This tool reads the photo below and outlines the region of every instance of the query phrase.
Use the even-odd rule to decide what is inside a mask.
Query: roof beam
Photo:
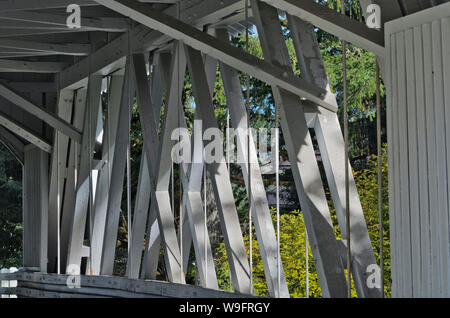
[[[128,51],[128,33],[125,33],[91,54],[89,58],[86,58],[76,63],[60,73],[60,87],[75,89],[86,85],[86,80],[89,75],[99,72],[103,74],[107,74],[125,66],[123,57],[127,55]],[[200,27],[206,24],[210,24],[215,23],[224,17],[232,14],[242,8],[242,0],[221,0],[220,2],[208,0],[195,0],[195,3],[188,3],[182,0],[181,5],[180,19],[196,27]],[[139,25],[130,31],[131,39],[131,45],[134,52],[140,52],[147,51],[157,46],[157,42],[162,41],[168,37],[158,31],[150,30],[143,25]],[[177,11],[175,6],[171,6],[162,12],[171,16],[177,16]]]
[[[45,26],[58,27],[65,29],[69,29],[67,25],[67,16],[43,13],[39,12],[20,11],[18,12],[0,12],[0,19],[18,21],[22,22],[16,26],[20,28],[28,27],[24,22],[30,23],[29,27],[45,28]],[[124,32],[128,30],[130,26],[126,19],[118,18],[81,18],[81,28],[75,30],[82,31],[94,31],[117,32]]]
[[[379,56],[384,56],[384,33],[377,30],[368,28],[365,24],[350,18],[336,11],[330,9],[311,0],[259,0],[279,9],[308,22],[325,31],[339,37]]]
[[[67,63],[61,62],[38,62],[24,61],[14,60],[0,59],[0,72],[21,72],[44,73],[57,73],[61,71],[67,67]]]
[[[82,56],[90,54],[91,49],[90,45],[86,44],[54,44],[38,42],[17,40],[12,39],[10,40],[0,39],[0,47],[13,49],[30,50],[40,52],[45,52],[55,54],[63,55]]]
[[[74,3],[74,0],[44,0],[46,1],[40,0],[9,0],[5,1],[0,1],[0,11],[6,11],[29,10],[44,9],[61,8],[65,8],[69,5]],[[81,6],[89,6],[96,5],[95,1],[89,0],[77,0],[76,3]]]
[[[0,83],[0,96],[11,102],[26,111],[40,119],[45,122],[52,127],[57,130],[79,143],[81,143],[81,132],[70,124],[55,115],[47,110],[42,108],[20,94],[4,83]]]
[[[17,50],[13,51],[8,49],[4,49],[0,48],[0,59],[20,58],[25,57],[32,57],[47,56],[52,55],[51,53],[32,51],[21,51]]]
[[[48,37],[52,37],[56,34],[67,33],[78,33],[81,31],[78,29],[46,29],[44,28],[40,29],[36,28],[30,29],[32,28],[26,29],[6,29],[0,28],[0,38],[7,38],[25,36],[29,36],[44,35]]]
[[[52,146],[43,137],[33,132],[22,124],[8,116],[7,114],[0,111],[0,125],[4,127],[19,136],[33,144],[39,148],[51,154]]]
[[[325,99],[327,95],[326,91],[304,80],[289,74],[285,69],[273,65],[252,55],[247,53],[212,36],[174,18],[151,8],[150,6],[130,0],[97,0],[95,1],[111,9],[121,13],[144,25],[167,35],[175,39],[180,40],[193,48],[213,57],[235,68],[269,84],[277,86],[299,96],[301,96],[331,111],[337,112],[337,108]]]
[[[54,82],[28,82],[12,81],[0,78],[0,82],[4,82],[5,83],[10,87],[19,92],[34,93],[53,92],[54,94],[57,90],[56,83]]]

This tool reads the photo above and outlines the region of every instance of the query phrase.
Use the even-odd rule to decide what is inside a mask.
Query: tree
[[[0,268],[19,267],[23,265],[22,256],[22,235],[23,231],[22,220],[22,188],[21,184],[22,178],[22,167],[20,163],[2,143],[0,143],[0,243]]]

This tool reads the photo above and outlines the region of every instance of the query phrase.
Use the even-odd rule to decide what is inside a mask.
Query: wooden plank
[[[112,171],[115,159],[115,147],[118,130],[123,90],[125,84],[124,75],[113,75],[111,78],[111,83],[108,89],[108,106],[105,130],[103,132],[103,143],[102,160],[106,163],[100,168],[96,191],[96,199],[94,203],[94,210],[93,233],[91,245],[92,259],[91,264],[94,275],[99,275],[100,271],[104,241],[105,230],[112,175]]]
[[[427,150],[428,161],[429,191],[429,197],[431,248],[430,246],[431,256],[432,275],[431,286],[431,297],[437,297],[441,295],[440,290],[439,257],[439,243],[438,226],[439,226],[437,214],[438,214],[437,177],[437,157],[435,123],[435,111],[433,85],[432,45],[431,41],[432,37],[430,24],[423,24],[422,29],[424,64],[425,101],[426,113]]]
[[[61,62],[44,62],[40,61],[34,62],[23,60],[23,61],[7,59],[0,59],[0,72],[18,72],[41,73],[45,74],[52,73],[57,73],[63,70],[68,66],[67,63]]]
[[[251,298],[253,296],[237,293],[233,293],[203,288],[196,286],[190,285],[169,283],[160,281],[139,280],[129,279],[124,277],[110,276],[83,276],[80,276],[80,285],[87,290],[92,289],[102,290],[109,293],[120,292],[127,293],[132,297],[134,293],[141,295],[148,295],[156,297],[181,298]],[[29,273],[21,272],[18,277],[19,289],[23,283],[30,284],[36,284],[37,288],[48,286],[60,286],[70,292],[67,287],[67,281],[70,275],[61,275],[37,273]]]
[[[60,224],[62,209],[65,180],[65,172],[67,164],[67,159],[69,143],[69,138],[56,130],[53,138],[53,150],[51,156],[50,186],[49,191],[49,246],[48,253],[49,263],[48,272],[58,272],[57,265],[60,260]],[[63,90],[59,92],[57,111],[57,115],[63,120],[70,123],[72,119],[74,96],[74,91],[70,90]]]
[[[48,226],[48,170],[49,158],[48,154],[36,147],[32,145],[25,149],[25,158],[23,176],[23,226],[24,230],[23,239],[23,263],[24,267],[33,267],[38,268],[42,271],[47,272]]]
[[[87,211],[88,211],[90,186],[90,167],[92,166],[93,154],[93,149],[89,145],[95,145],[96,137],[96,131],[100,106],[100,94],[103,80],[101,76],[91,75],[89,79],[88,95],[83,130],[84,132],[80,150],[81,150],[80,165],[79,171],[77,177],[76,195],[73,218],[70,227],[70,233],[68,246],[67,265],[66,271],[72,266],[79,270],[81,263],[83,241],[86,227]]]
[[[52,113],[45,109],[37,105],[27,98],[10,87],[4,83],[0,83],[0,96],[8,100],[21,108],[26,111],[42,120],[51,126],[77,142],[81,142],[81,135],[80,131],[72,126],[68,123]]]
[[[442,59],[443,65],[442,69],[443,81],[443,85],[439,88],[443,89],[444,95],[445,122],[446,130],[446,153],[447,178],[450,173],[450,156],[448,152],[450,148],[450,88],[450,36],[450,17],[446,18],[441,20],[441,31]],[[450,287],[450,281],[444,281],[445,285],[445,290],[446,292],[445,297],[448,297],[450,293],[448,290]],[[447,200],[450,200],[450,188],[447,183]],[[448,209],[445,216],[445,221],[449,222],[448,217]],[[449,244],[448,240],[443,239],[444,243]],[[448,224],[447,222],[447,232],[448,230]],[[449,208],[450,204],[446,206]],[[444,236],[445,238],[449,236]],[[446,250],[448,251],[448,247]]]
[[[418,296],[425,297],[431,297],[431,265],[430,261],[431,257],[430,246],[430,213],[429,204],[428,181],[428,159],[427,155],[428,149],[426,131],[426,118],[430,115],[426,112],[425,97],[424,68],[423,40],[422,37],[421,27],[414,27],[414,50],[415,80],[415,85],[417,113],[418,156],[419,190],[420,195],[419,199],[420,223],[421,259],[421,282],[419,291],[422,291]]]
[[[81,146],[77,143],[71,141],[69,152],[67,171],[67,180],[65,186],[65,190],[64,199],[62,207],[61,226],[61,245],[60,243],[61,251],[60,255],[61,257],[61,273],[65,272],[69,244],[69,240],[72,222],[73,222],[76,194],[77,179],[80,166],[80,154]],[[76,91],[72,123],[74,127],[81,130],[83,127],[86,109],[87,89],[83,88]]]
[[[393,144],[395,131],[394,132],[393,115],[395,106],[394,103],[394,94],[393,83],[396,83],[393,79],[395,74],[394,67],[395,63],[393,59],[395,47],[392,47],[391,42],[391,35],[386,33],[386,50],[388,53],[386,56],[386,66],[385,81],[387,104],[387,111],[386,118],[388,149],[387,148],[388,162],[388,188],[389,192],[388,196],[389,200],[390,240],[391,258],[392,297],[396,296],[398,291],[397,286],[398,278],[397,269],[398,259],[396,251],[398,250],[397,245],[397,238],[398,232],[396,228],[397,225],[395,207],[395,201],[394,172],[394,152],[395,148]]]
[[[0,111],[0,125],[12,132],[21,137],[42,150],[48,153],[52,153],[52,145],[43,137],[33,131],[21,123],[12,118],[5,113]]]
[[[14,0],[13,2],[9,1],[0,3],[0,11],[4,12],[6,11],[29,10],[40,9],[63,8],[67,8],[68,5],[73,4],[73,0],[44,0],[46,1],[38,0]],[[80,0],[76,2],[81,6],[89,6],[96,5],[95,1],[87,0]]]
[[[407,133],[408,145],[409,188],[409,197],[410,205],[409,205],[411,239],[412,275],[412,297],[418,297],[421,289],[420,283],[421,269],[421,255],[420,224],[419,196],[418,159],[418,146],[417,123],[417,108],[415,82],[415,67],[406,67],[406,94],[407,116],[408,129]],[[405,30],[405,61],[408,66],[414,65],[414,52],[413,29]]]
[[[38,52],[46,52],[54,54],[69,55],[79,56],[88,55],[91,51],[90,46],[85,44],[70,44],[46,43],[29,41],[25,41],[10,39],[0,39],[0,47],[5,48],[17,49],[32,50]]]
[[[147,223],[145,247],[141,273],[141,279],[156,279],[157,269],[159,260],[160,252],[161,238],[160,231],[156,216],[155,206],[150,206]],[[150,81],[153,106],[153,115],[156,121],[153,129],[156,130],[156,123],[159,122],[161,115],[161,108],[163,95],[167,93],[167,86],[169,81],[164,75],[170,76],[170,54],[163,54],[159,53],[154,56],[153,60],[152,75]],[[145,111],[141,110],[140,112],[141,116],[145,116]],[[152,172],[155,179],[156,173]],[[162,61],[168,60],[166,64]],[[146,122],[145,118],[142,122]]]
[[[398,75],[398,94],[399,98],[398,102],[399,112],[399,143],[400,163],[399,167],[400,171],[400,188],[402,231],[402,236],[405,242],[402,244],[404,261],[403,267],[404,275],[404,288],[403,297],[412,297],[412,264],[411,255],[412,251],[411,240],[411,227],[409,185],[409,168],[408,145],[408,132],[406,92],[406,75],[405,42],[405,34],[402,32],[396,34],[397,55]]]
[[[18,26],[25,29],[30,22],[32,27],[44,29],[49,26],[55,27],[59,27],[63,29],[69,29],[67,25],[67,15],[50,14],[41,12],[22,11],[20,12],[0,12],[0,23],[2,19],[10,22],[10,24],[14,24],[15,20],[19,22]],[[102,17],[98,18],[85,18],[81,15],[81,27],[76,32],[89,31],[116,32],[126,32],[131,26],[125,18],[106,18]]]
[[[147,238],[149,243],[152,233],[150,232],[153,228],[155,215],[158,222],[158,232],[161,236],[163,242],[164,258],[169,281],[179,283],[185,283],[184,273],[182,271],[182,264],[181,255],[174,223],[172,208],[170,205],[170,196],[168,190],[170,177],[171,163],[167,158],[171,158],[172,147],[174,143],[171,139],[172,132],[177,127],[178,119],[178,108],[180,104],[181,95],[180,91],[184,86],[184,77],[179,75],[185,73],[186,67],[186,61],[180,44],[176,43],[173,49],[171,65],[167,84],[166,103],[167,111],[166,111],[157,154],[158,158],[156,161],[150,156],[153,152],[147,152],[150,169],[156,178],[156,187],[152,194],[150,210],[151,212],[148,225]],[[152,136],[155,132],[154,129],[150,129],[147,136],[147,125],[143,127],[146,135],[143,140],[148,142],[148,149],[152,149],[151,143],[155,140]],[[148,112],[147,118],[151,118],[151,114],[152,110],[144,108],[141,112]],[[143,260],[147,263],[148,253],[143,256],[147,258]],[[155,246],[155,253],[160,248]],[[150,121],[145,120],[141,122],[146,122],[150,123]],[[146,253],[148,250],[148,246],[146,246]],[[155,238],[154,242],[158,242]]]
[[[131,63],[131,59],[126,67],[122,91],[122,96],[121,100],[117,126],[117,131],[114,143],[115,144],[111,169],[111,175],[108,199],[108,207],[106,213],[106,221],[104,231],[103,245],[102,252],[100,273],[104,275],[113,275],[114,260],[116,248],[122,198],[123,186],[127,156],[127,150],[129,139],[129,134],[131,114],[135,93],[135,85],[132,74]]]
[[[432,41],[433,79],[435,114],[435,119],[434,126],[436,130],[436,148],[437,164],[436,168],[437,172],[438,208],[437,212],[439,225],[438,229],[439,237],[440,264],[441,274],[440,280],[442,285],[442,292],[441,297],[449,297],[450,291],[448,288],[450,275],[449,260],[449,244],[448,211],[447,180],[445,128],[444,88],[443,83],[442,43],[441,26],[440,20],[432,21],[431,27]]]

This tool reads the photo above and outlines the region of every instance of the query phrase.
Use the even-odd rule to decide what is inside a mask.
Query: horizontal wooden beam
[[[87,44],[73,44],[69,43],[65,44],[57,44],[28,41],[10,39],[6,40],[4,39],[0,39],[0,47],[5,48],[15,49],[30,50],[38,52],[46,52],[55,54],[66,55],[80,56],[87,55],[91,52],[91,47]]]
[[[331,111],[336,112],[337,110],[336,106],[328,101],[329,97],[326,90],[320,88],[311,83],[292,75],[285,69],[273,65],[220,40],[192,26],[170,16],[155,10],[149,6],[141,3],[130,0],[94,0],[97,2],[111,9],[121,13],[144,25],[167,35],[177,40],[181,40],[189,46],[215,58],[237,69],[269,84],[277,86],[297,95],[307,99]]]
[[[9,28],[13,27],[22,28],[32,27],[39,28],[45,28],[46,26],[56,28],[70,29],[67,25],[67,15],[62,15],[50,14],[38,12],[20,11],[16,11],[12,12],[0,12],[0,20],[11,20],[21,22],[16,25],[9,26]],[[77,31],[93,31],[116,32],[126,32],[130,27],[130,25],[126,19],[120,18],[81,18],[81,28]],[[30,22],[30,26],[26,24]]]
[[[82,133],[77,129],[70,124],[53,114],[47,110],[42,108],[31,101],[14,90],[14,89],[3,83],[0,83],[0,96],[11,102],[26,111],[42,120],[52,127],[57,130],[79,143],[81,142]]]
[[[112,276],[93,276],[83,275],[79,276],[82,289],[68,287],[66,282],[70,279],[70,275],[56,274],[46,274],[37,272],[33,273],[29,272],[17,272],[12,274],[0,274],[0,280],[17,280],[19,287],[26,285],[30,286],[34,289],[45,291],[53,289],[63,294],[86,294],[90,295],[101,294],[108,297],[134,297],[146,295],[153,297],[178,298],[253,298],[254,296],[250,295],[227,292],[209,289],[191,285],[170,283],[158,281],[128,279],[124,277]]]
[[[65,8],[69,5],[75,3],[81,6],[89,6],[96,5],[95,1],[89,0],[44,0],[46,1],[40,0],[11,0],[7,1],[0,1],[0,11],[7,11],[9,12],[19,10],[27,10],[46,9],[61,8]]]
[[[57,90],[56,83],[54,82],[26,82],[12,81],[0,78],[0,83],[5,83],[16,91],[26,93],[46,93],[51,92],[55,93]]]
[[[24,143],[14,134],[8,130],[2,127],[0,127],[0,140],[10,151],[23,165],[24,162]]]
[[[51,154],[52,147],[48,141],[47,141],[41,136],[33,132],[22,124],[8,116],[7,114],[0,111],[0,125],[7,129],[43,150]]]
[[[57,73],[61,71],[67,67],[67,63],[61,62],[45,62],[37,61],[39,62],[24,61],[4,59],[0,59],[0,72],[19,72],[42,73]]]

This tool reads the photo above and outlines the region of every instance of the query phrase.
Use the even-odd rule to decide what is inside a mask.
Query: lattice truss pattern
[[[219,67],[233,128],[247,128],[247,112],[238,73],[242,72],[271,85],[307,230],[323,296],[328,297],[346,297],[346,236],[351,238],[352,274],[359,297],[381,297],[381,290],[367,286],[368,266],[376,263],[354,180],[350,176],[350,200],[351,232],[346,234],[345,183],[344,141],[336,113],[338,106],[329,86],[313,25],[332,33],[382,56],[384,41],[381,33],[311,1],[251,0],[251,20],[256,26],[264,57],[264,61],[229,44],[229,32],[242,32],[243,1],[231,0],[214,1],[192,0],[181,1],[178,9],[175,1],[153,1],[115,0],[78,1],[85,13],[97,18],[82,17],[81,30],[68,31],[60,11],[72,1],[0,1],[0,8],[5,9],[13,3],[17,9],[6,13],[13,24],[20,23],[23,29],[13,29],[14,38],[0,39],[1,54],[0,69],[14,75],[0,83],[0,94],[3,100],[0,117],[2,139],[24,164],[24,259],[26,267],[37,267],[41,272],[101,275],[112,275],[115,256],[123,188],[126,169],[131,107],[136,97],[143,134],[144,146],[132,222],[126,276],[133,279],[155,279],[161,246],[169,282],[184,284],[190,248],[194,247],[198,276],[202,287],[219,289],[209,237],[204,235],[204,202],[202,196],[203,173],[207,171],[213,187],[235,292],[246,294],[251,292],[250,267],[241,230],[225,157],[214,163],[204,163],[202,159],[204,145],[201,136],[206,129],[218,127],[212,101],[216,72]],[[251,164],[243,163],[241,167],[252,204],[253,220],[270,294],[275,297],[289,297],[283,266],[278,280],[277,238],[270,213],[255,147],[251,141],[250,150]],[[186,70],[190,76],[195,102],[195,118],[202,121],[202,131],[193,131],[192,163],[180,164],[183,193],[183,236],[176,227],[170,193],[172,130],[188,126],[180,102]],[[336,239],[327,200],[310,134],[311,128],[316,134],[343,241]],[[285,10],[302,76],[295,77],[280,23],[281,10]],[[247,138],[237,134],[237,152],[247,159]],[[73,33],[92,44],[66,43]],[[90,271],[79,273],[82,259],[87,257]],[[35,78],[35,83],[24,83],[19,75],[29,71],[27,79]],[[102,108],[101,93],[109,100],[107,109]],[[52,25],[58,32],[48,26],[39,29],[34,27],[39,23]],[[29,55],[40,58],[36,60],[23,59]],[[59,56],[59,62],[47,57]],[[164,98],[164,116],[160,118]],[[93,234],[86,242],[85,233]],[[153,5],[141,2],[161,2]],[[28,31],[22,24],[30,24]]]

